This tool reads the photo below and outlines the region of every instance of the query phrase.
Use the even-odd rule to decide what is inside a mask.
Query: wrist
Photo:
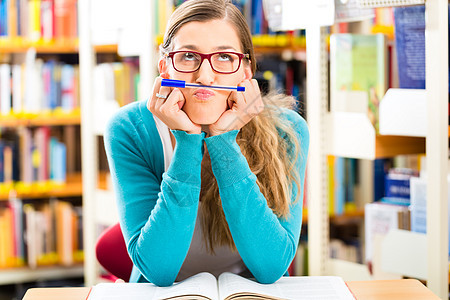
[[[190,131],[186,131],[186,133],[191,134],[201,134],[202,133],[201,130],[188,130]]]
[[[222,131],[210,130],[208,136],[217,136],[225,133],[229,131]]]

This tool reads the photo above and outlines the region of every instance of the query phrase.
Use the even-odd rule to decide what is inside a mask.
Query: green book
[[[378,117],[378,112],[379,104],[387,89],[388,76],[387,67],[387,52],[386,39],[385,35],[381,34],[361,35],[363,34],[332,34],[330,40],[330,74],[331,106],[346,107],[356,104],[349,99],[342,99],[342,97],[338,97],[340,91],[362,91],[367,93],[368,101],[367,114],[377,133],[379,128]],[[349,104],[343,106],[335,101],[348,101]],[[346,93],[347,97],[352,93]]]

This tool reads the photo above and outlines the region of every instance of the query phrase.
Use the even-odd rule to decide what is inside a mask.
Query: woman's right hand
[[[165,87],[161,87],[161,77],[157,77],[155,80],[151,97],[147,104],[148,109],[171,129],[184,131],[190,134],[201,134],[201,125],[193,123],[189,118],[185,112],[181,109],[186,101],[180,90],[176,88]],[[166,96],[166,98],[157,97],[157,94]]]

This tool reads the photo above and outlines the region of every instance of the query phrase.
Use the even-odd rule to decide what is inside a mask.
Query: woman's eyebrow
[[[228,50],[232,49],[233,51],[237,51],[233,46],[223,45],[221,46],[220,46],[213,48],[214,51],[221,50]],[[199,51],[199,48],[195,45],[184,45],[179,48],[180,49],[191,49],[189,50]]]
[[[223,46],[219,46],[213,49],[216,50],[227,50],[231,49],[235,51],[237,51],[234,47],[225,45]]]

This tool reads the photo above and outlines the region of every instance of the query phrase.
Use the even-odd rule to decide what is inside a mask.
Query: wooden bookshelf
[[[305,57],[306,55],[306,47],[298,46],[290,46],[280,47],[276,46],[272,47],[268,46],[256,46],[254,49],[256,54],[271,54],[275,53],[276,54],[280,54],[286,51],[289,51],[295,53],[304,53]]]
[[[17,188],[15,191],[18,198],[32,199],[37,198],[62,197],[73,197],[82,195],[82,186],[81,173],[77,173],[73,174],[68,174],[67,179],[65,184],[57,185],[58,184],[43,185],[33,184],[29,187],[25,187]],[[0,195],[0,201],[6,201],[9,199],[9,195],[8,191],[1,190]]]
[[[66,184],[60,185],[38,186],[36,184],[26,191],[16,190],[18,198],[24,198],[29,199],[38,198],[61,197],[73,197],[82,196],[82,173],[75,173],[73,174],[68,174]],[[107,172],[100,172],[98,180],[98,186],[106,190],[107,184]],[[9,198],[9,192],[0,189],[0,201],[7,201]]]
[[[364,209],[359,209],[350,212],[346,212],[342,214],[329,216],[330,222],[335,223],[348,223],[349,221],[353,221],[357,220],[358,221],[364,218]],[[306,211],[303,215],[302,220],[303,224],[308,222],[308,215]]]
[[[0,53],[16,53],[25,52],[31,48],[35,48],[37,53],[65,54],[72,53],[78,53],[79,51],[78,39],[73,39],[53,41],[40,41],[34,42],[30,41],[20,38],[8,39],[4,38],[0,38]],[[103,45],[99,46],[94,47],[98,53],[117,53],[117,45]]]
[[[391,136],[377,135],[375,143],[375,158],[382,158],[393,157],[397,155],[406,154],[416,154],[425,153],[425,146],[426,142],[425,138],[415,137],[395,136]]]
[[[328,137],[326,146],[328,154],[345,157],[363,159],[372,159],[393,157],[397,155],[425,153],[425,137],[417,137],[393,135],[382,135],[376,134],[375,129],[365,114],[341,112],[334,112],[325,114]]]
[[[53,126],[76,125],[80,125],[81,121],[80,112],[74,112],[76,113],[60,114],[41,114],[33,116],[12,116],[14,115],[1,116],[0,121],[0,127],[7,127],[30,126]]]

